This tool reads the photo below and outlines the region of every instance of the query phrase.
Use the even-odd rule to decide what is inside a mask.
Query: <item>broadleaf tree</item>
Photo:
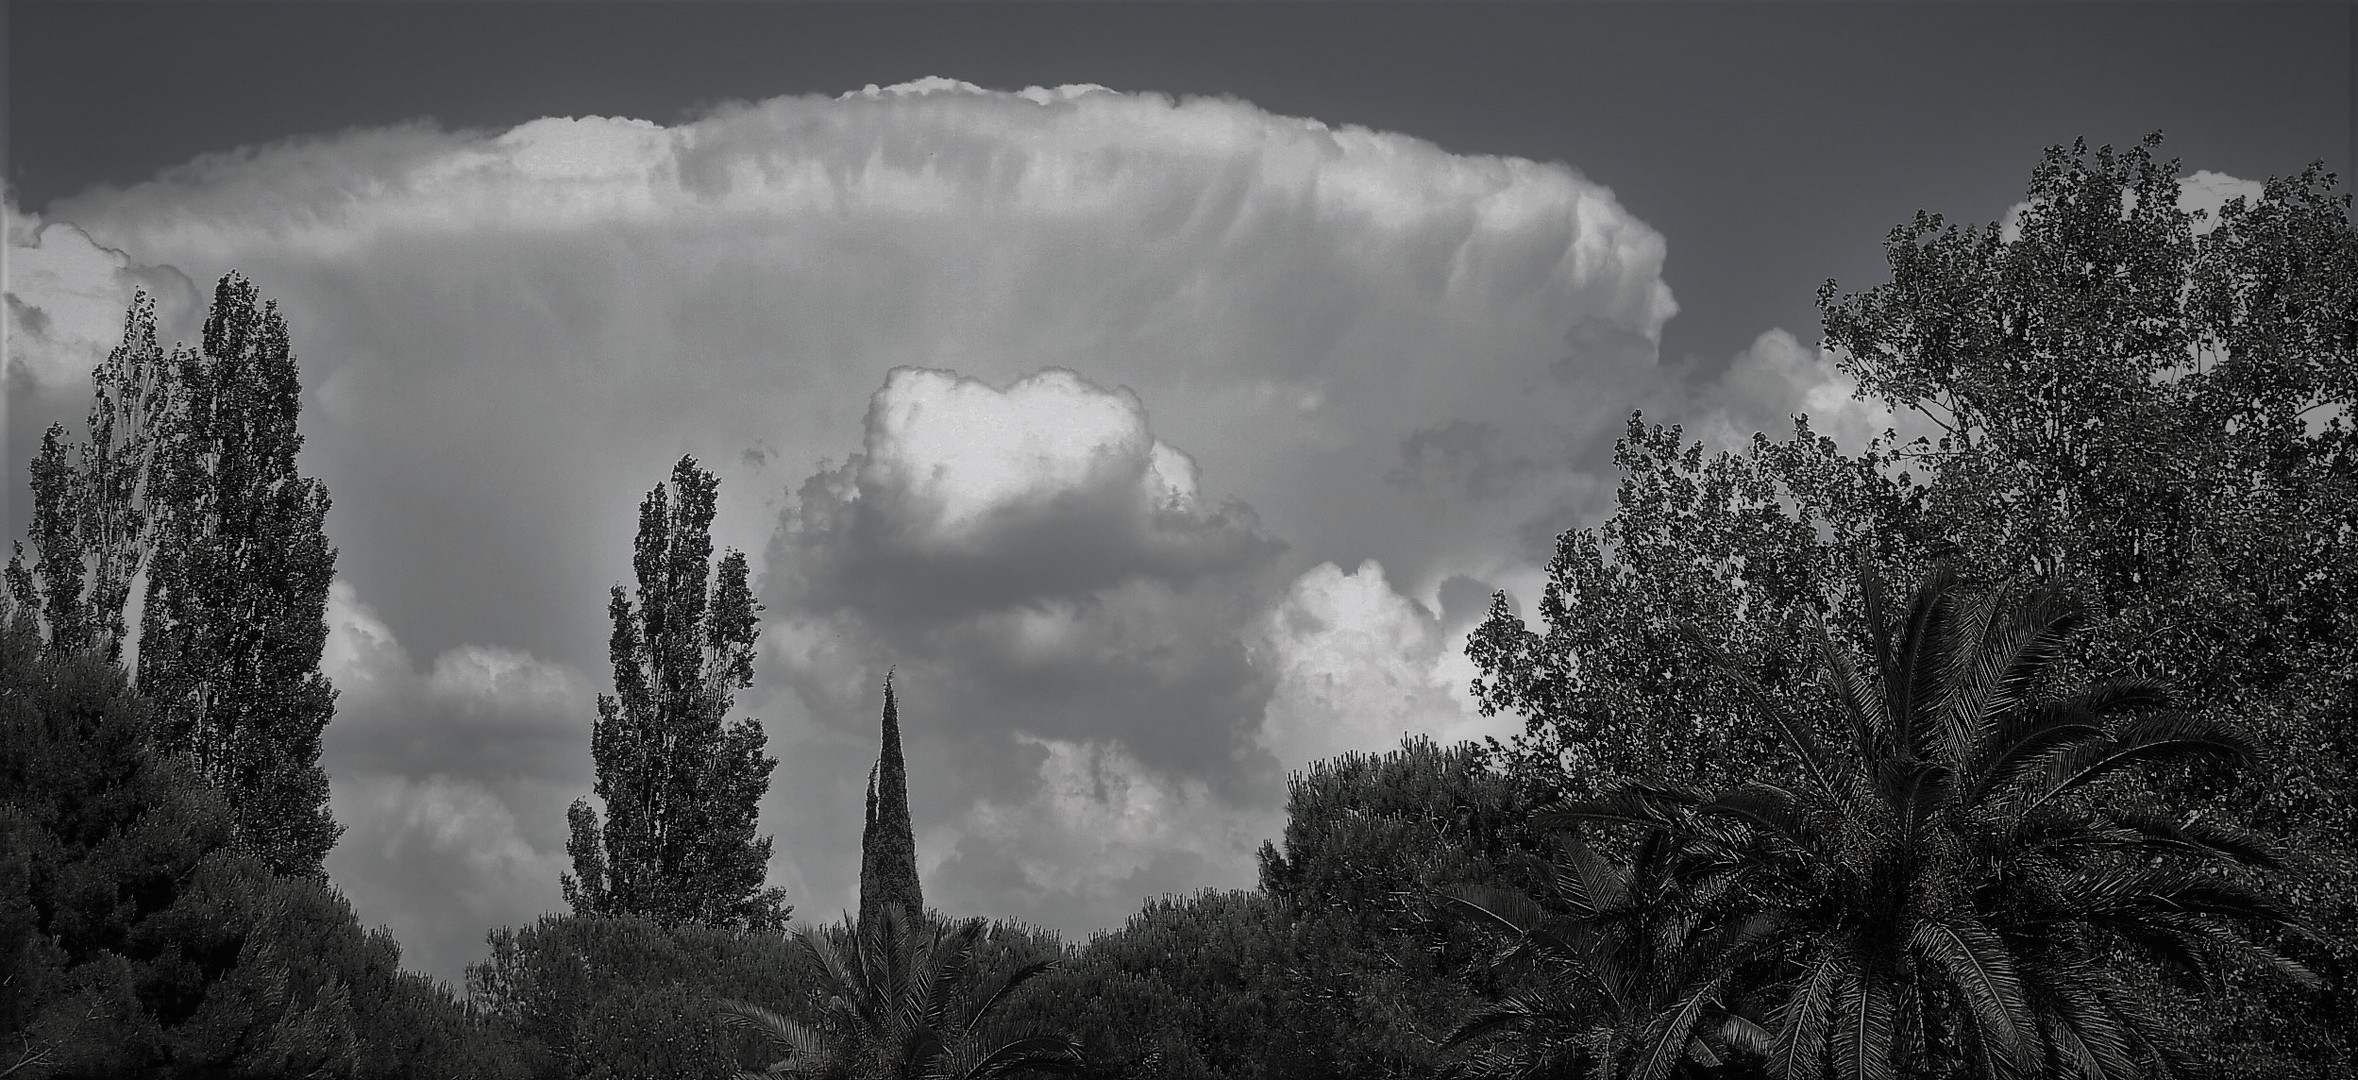
[[[2191,765],[2161,778],[2164,796],[2218,807],[2288,840],[2286,895],[2311,926],[2350,926],[2358,911],[2358,755],[2349,733],[2358,680],[2358,438],[2348,419],[2358,388],[2358,238],[2335,178],[2315,166],[2211,217],[2181,208],[2176,162],[2156,160],[2150,140],[2127,153],[2053,146],[2033,173],[2020,222],[1959,228],[1928,212],[1893,230],[1886,245],[1892,280],[1855,295],[1821,291],[1827,348],[1865,396],[1945,430],[1938,438],[1840,448],[1797,417],[1793,436],[1710,457],[1676,430],[1634,423],[1620,447],[1621,505],[1602,527],[1563,534],[1534,631],[1502,602],[1472,640],[1482,706],[1526,719],[1506,759],[1525,784],[1580,795],[1640,776],[1719,787],[1751,776],[1794,778],[1794,758],[1675,627],[1682,617],[1725,630],[1734,671],[1801,713],[1837,724],[1832,702],[1806,678],[1804,626],[1822,612],[1839,640],[1863,646],[1855,574],[1910,581],[1946,561],[1972,580],[2031,578],[2067,588],[2090,607],[2082,678],[2134,676],[2166,680],[2244,730],[2263,758],[2249,774]],[[2322,996],[2229,973],[2246,990],[2187,1023],[2213,1025],[2208,1047],[2240,1075],[2332,1075],[2358,1052],[2358,951],[2341,939],[2281,942],[2328,978]]]
[[[156,456],[174,400],[172,371],[157,343],[154,299],[141,290],[126,311],[122,341],[93,372],[93,402],[83,442],[69,445],[65,425],[52,423],[31,466],[34,506],[30,528],[37,555],[29,567],[21,543],[16,546],[5,574],[13,600],[46,628],[49,645],[63,650],[99,647],[110,661],[120,659],[128,637],[125,610],[137,575],[144,568],[150,540],[151,496]]]
[[[718,478],[685,455],[674,467],[669,485],[652,489],[641,503],[634,558],[635,596],[614,585],[609,606],[615,693],[599,696],[592,738],[596,795],[605,807],[604,821],[586,799],[569,808],[571,872],[563,876],[564,895],[577,914],[639,916],[667,927],[689,924],[760,929],[782,929],[791,910],[779,889],[763,887],[772,840],[755,836],[759,806],[777,759],[764,754],[765,734],[757,719],[726,722],[736,690],[751,686],[760,605],[750,593],[745,555],[732,549],[721,556],[715,574],[710,528],[715,514]]]

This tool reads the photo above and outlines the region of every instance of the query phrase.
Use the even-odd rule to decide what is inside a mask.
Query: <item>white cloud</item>
[[[191,283],[170,269],[136,265],[124,252],[100,244],[71,222],[43,222],[39,216],[20,212],[10,196],[0,206],[6,217],[5,305],[6,377],[27,379],[40,390],[88,391],[90,372],[122,341],[126,309],[140,287],[157,297],[159,323],[166,329],[185,323],[197,300]]]
[[[717,543],[753,551],[772,609],[755,692],[781,763],[764,816],[780,852],[773,872],[807,915],[848,902],[879,677],[900,665],[921,835],[941,862],[939,895],[1077,930],[1119,922],[1143,892],[1233,880],[1251,847],[1141,832],[1115,855],[1040,841],[993,878],[982,855],[1018,842],[971,823],[979,806],[1013,820],[1065,812],[1018,795],[1084,757],[1136,778],[1125,806],[1157,806],[1222,838],[1282,800],[1282,775],[1262,731],[1273,693],[1306,717],[1339,701],[1291,694],[1246,648],[1291,583],[1316,565],[1380,559],[1388,595],[1433,597],[1452,576],[1524,581],[1551,534],[1600,493],[1598,450],[1658,384],[1654,347],[1675,306],[1661,277],[1665,242],[1603,188],[1560,164],[1451,154],[1417,138],[1273,115],[1245,103],[1068,87],[1007,94],[933,80],[841,97],[774,98],[668,126],[618,118],[548,118],[505,131],[363,130],[208,156],[129,189],[88,192],[51,208],[101,247],[205,281],[239,268],[288,314],[307,387],[305,461],[336,495],[328,527],[341,552],[335,679],[347,693],[328,741],[335,776],[381,775],[401,800],[482,809],[432,777],[490,792],[535,854],[561,846],[563,803],[587,788],[588,701],[604,657],[606,586],[627,577],[636,500],[688,451],[723,475]],[[1301,641],[1299,672],[1400,668],[1442,682],[1459,626],[1412,634],[1397,655],[1353,654],[1341,638]],[[450,813],[384,810],[416,855]],[[1119,881],[1050,864],[1102,857]],[[1017,897],[1062,896],[1034,916]]]
[[[1770,329],[1737,355],[1726,371],[1698,395],[1693,436],[1733,450],[1749,446],[1756,431],[1781,441],[1791,435],[1791,416],[1806,413],[1815,432],[1831,437],[1852,453],[1864,448],[1869,439],[1898,428],[1904,442],[1931,427],[1912,415],[1898,415],[1878,402],[1857,399],[1857,381],[1840,371],[1831,352],[1804,345],[1784,329]]]
[[[1440,618],[1392,589],[1380,564],[1370,560],[1351,573],[1325,562],[1299,577],[1259,627],[1262,646],[1279,679],[1261,733],[1262,742],[1290,769],[1348,751],[1383,752],[1396,748],[1403,734],[1419,731],[1446,743],[1492,735],[1503,738],[1518,727],[1510,720],[1483,719],[1466,689],[1474,673],[1464,655],[1464,635],[1447,633]]]

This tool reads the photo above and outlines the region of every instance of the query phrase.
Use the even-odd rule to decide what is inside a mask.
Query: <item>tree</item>
[[[503,1031],[466,1013],[440,985],[398,969],[398,947],[384,932],[364,932],[348,904],[319,878],[276,875],[235,838],[225,800],[180,757],[158,754],[152,744],[153,711],[99,653],[46,648],[30,612],[0,610],[0,1073],[19,1078],[118,1076],[500,1077],[521,1075],[521,1059]]]
[[[563,876],[564,895],[577,914],[639,915],[667,927],[689,924],[762,929],[782,928],[791,910],[779,889],[763,887],[772,840],[755,837],[759,804],[777,760],[764,754],[765,735],[757,719],[723,724],[737,691],[750,685],[760,605],[751,597],[744,554],[731,550],[722,555],[714,588],[710,535],[719,479],[685,455],[673,469],[669,490],[659,484],[641,503],[634,561],[636,601],[615,585],[609,604],[615,695],[600,695],[592,742],[597,795],[608,811],[604,826],[586,799],[570,807],[572,873]]]
[[[109,661],[120,659],[127,638],[126,607],[136,575],[144,568],[150,539],[152,480],[164,425],[170,420],[174,403],[172,371],[156,341],[154,300],[141,290],[126,312],[123,340],[93,372],[94,402],[72,464],[68,465],[66,428],[55,423],[45,432],[41,450],[33,463],[34,515],[30,527],[38,554],[36,565],[27,568],[21,544],[16,546],[6,573],[10,593],[18,605],[46,625],[51,647],[68,650],[97,646]]]
[[[223,793],[237,833],[280,873],[315,874],[340,831],[328,811],[326,774],[318,767],[322,731],[334,713],[335,691],[317,667],[327,632],[324,611],[335,558],[322,529],[330,498],[323,484],[298,473],[300,387],[285,321],[249,281],[233,273],[220,281],[198,350],[176,349],[169,365],[169,409],[157,430],[144,491],[154,537],[138,653],[138,687],[158,710],[157,737],[165,751],[186,756],[199,776]],[[86,498],[85,522],[124,521],[120,529],[96,525],[88,531],[101,541],[99,589],[112,595],[125,560],[106,549],[137,533],[138,454],[91,470],[75,484]],[[93,424],[97,460],[109,457],[103,426]]]
[[[2175,799],[2211,801],[2286,840],[2286,896],[2314,926],[2358,925],[2358,744],[2348,733],[2358,690],[2358,433],[2347,423],[2358,383],[2358,241],[2334,177],[2314,167],[2207,221],[2179,209],[2175,162],[2155,161],[2152,142],[2127,153],[2051,147],[2033,174],[2018,237],[1994,225],[1963,229],[1925,213],[1890,234],[1891,280],[1855,295],[1821,292],[1827,347],[1865,395],[1946,430],[1940,438],[1839,448],[1797,417],[1793,436],[1710,457],[1674,429],[1632,424],[1616,455],[1623,474],[1618,510],[1602,527],[1563,535],[1533,633],[1502,600],[1471,646],[1483,708],[1523,716],[1527,728],[1503,756],[1520,783],[1544,793],[1593,793],[1638,776],[1724,787],[1763,767],[1774,780],[1798,782],[1791,745],[1743,704],[1739,687],[1674,628],[1682,617],[1730,629],[1724,646],[1735,667],[1794,713],[1835,724],[1834,703],[1806,677],[1809,627],[1822,612],[1838,642],[1866,644],[1855,583],[1862,567],[1894,580],[1917,579],[1945,559],[1976,580],[2044,572],[2087,604],[2086,673],[2165,679],[2247,734],[2262,756],[2259,769],[2178,768],[2157,778]],[[2337,990],[2314,1000],[2259,979],[2185,1020],[2238,1076],[2338,1076],[2358,1060],[2358,955],[2350,941],[2279,941],[2329,976]]]
[[[1385,754],[1346,753],[1290,777],[1282,844],[1264,844],[1260,853],[1260,892],[1274,903],[1282,919],[1277,979],[1284,1003],[1280,1023],[1305,1052],[1321,1055],[1314,1069],[1329,1077],[1427,1075],[1442,1065],[1437,1041],[1478,999],[1450,975],[1474,961],[1484,945],[1480,931],[1457,920],[1435,918],[1431,898],[1441,889],[1473,883],[1531,885],[1525,860],[1546,850],[1528,823],[1533,805],[1491,768],[1488,754],[1470,742],[1444,747],[1418,735]]]
[[[868,925],[882,918],[885,908],[896,906],[910,919],[921,919],[925,910],[916,868],[913,835],[894,689],[889,673],[885,683],[880,756],[869,781],[864,821],[859,903],[861,925]]]
[[[1871,581],[1865,592],[1874,649],[1863,672],[1828,635],[1817,638],[1821,673],[1839,708],[1834,742],[1762,694],[1754,702],[1788,738],[1803,766],[1795,788],[1757,782],[1709,793],[1682,786],[1634,783],[1565,816],[1637,823],[1700,844],[1752,899],[1793,967],[1774,1018],[1776,1070],[1787,1078],[1990,1077],[2067,1074],[2110,1080],[2183,1065],[2183,1056],[2142,995],[2131,954],[2207,977],[2233,962],[2258,964],[2300,985],[2319,986],[2317,975],[2256,939],[2253,930],[2299,926],[2254,873],[2280,864],[2272,841],[2223,818],[2170,808],[2146,768],[2190,761],[2249,762],[2252,746],[2233,726],[2171,709],[2163,686],[2134,678],[2071,686],[2065,649],[2080,613],[2053,588],[1967,599],[1954,576],[1935,574],[1902,613],[1887,613]]]
[[[1080,1046],[1067,1036],[1011,1027],[999,1016],[1013,991],[1053,967],[1054,960],[1031,960],[986,976],[973,963],[986,926],[983,920],[967,920],[953,926],[914,927],[902,907],[885,907],[878,921],[847,926],[835,936],[809,926],[797,931],[797,941],[823,973],[817,994],[821,1015],[816,1023],[804,1023],[760,1005],[725,999],[718,1003],[724,1020],[759,1032],[783,1057],[764,1071],[741,1073],[751,1080],[777,1075],[872,1080],[981,1080],[1040,1071],[1078,1072]]]
[[[1572,837],[1562,862],[1539,862],[1551,911],[1520,890],[1480,884],[1451,886],[1441,893],[1447,907],[1507,937],[1508,945],[1487,960],[1492,970],[1537,967],[1539,976],[1468,1016],[1441,1041],[1444,1048],[1484,1043],[1468,1064],[1477,1076],[1573,1075],[1658,1080],[1758,1062],[1768,1052],[1769,1038],[1754,1018],[1733,1007],[1748,969],[1758,965],[1777,925],[1728,887],[1733,868],[1666,831],[1656,831],[1637,842],[1627,863],[1607,859]]]
[[[820,971],[793,942],[777,934],[687,925],[667,929],[637,917],[547,915],[524,927],[496,929],[489,936],[489,956],[467,969],[468,998],[477,1008],[519,1032],[540,1058],[542,1077],[656,1080],[702,1080],[731,1074],[760,1044],[725,1028],[710,1006],[715,996],[761,1000],[791,999],[819,981]]]

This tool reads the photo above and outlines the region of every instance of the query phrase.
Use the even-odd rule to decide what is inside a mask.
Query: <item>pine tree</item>
[[[759,803],[777,760],[764,754],[764,729],[752,718],[724,725],[735,691],[750,686],[760,607],[749,592],[745,555],[732,549],[721,557],[714,586],[710,532],[719,480],[686,456],[673,469],[670,488],[658,484],[642,501],[635,550],[636,600],[616,584],[609,601],[615,694],[600,696],[592,740],[597,796],[607,808],[605,823],[586,799],[569,808],[571,872],[562,878],[566,899],[577,913],[647,917],[667,927],[689,924],[766,929],[782,928],[791,910],[779,889],[762,888],[772,841],[754,836]]]
[[[860,925],[877,926],[885,907],[897,905],[909,919],[922,917],[924,909],[916,866],[912,827],[894,690],[889,673],[884,688],[880,757],[872,772],[867,793],[860,882]]]
[[[16,545],[5,575],[16,604],[46,626],[49,646],[68,651],[95,646],[110,660],[120,660],[127,635],[125,607],[135,577],[144,566],[148,544],[150,482],[162,431],[172,409],[172,377],[156,339],[154,300],[141,290],[127,310],[122,341],[93,373],[94,401],[86,425],[87,434],[70,465],[65,426],[52,424],[32,465],[35,510],[29,527],[38,556],[32,567],[25,566],[23,545]]]
[[[330,500],[324,483],[298,473],[300,384],[286,321],[253,284],[234,272],[219,281],[199,350],[175,348],[169,367],[172,405],[159,429],[146,496],[156,506],[152,552],[138,651],[138,687],[159,708],[158,740],[165,750],[186,755],[199,775],[222,792],[238,835],[280,873],[316,874],[341,830],[329,814],[327,776],[318,764],[323,730],[334,714],[336,691],[318,668],[327,633],[325,608],[336,556],[323,531]]]

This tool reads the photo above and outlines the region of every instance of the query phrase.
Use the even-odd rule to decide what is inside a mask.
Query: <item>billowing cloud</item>
[[[456,981],[464,964],[481,956],[485,930],[562,907],[558,878],[569,866],[564,853],[563,807],[589,789],[588,734],[595,690],[577,671],[510,649],[464,646],[445,651],[422,671],[372,608],[341,579],[331,585],[322,669],[338,690],[338,713],[327,732],[322,763],[331,776],[332,810],[347,831],[326,862],[330,873],[366,923],[388,925],[405,947],[405,965]]]
[[[198,302],[192,283],[171,268],[136,265],[125,252],[101,245],[71,222],[43,222],[39,216],[20,212],[9,197],[0,203],[6,220],[7,270],[4,293],[6,357],[5,377],[37,389],[87,392],[89,372],[122,341],[126,305],[136,290],[144,289],[157,298],[159,323],[166,328],[186,325]]]
[[[1749,445],[1755,432],[1764,432],[1774,439],[1789,438],[1794,414],[1808,414],[1813,429],[1855,452],[1888,430],[1901,430],[1903,440],[1923,433],[1929,426],[1912,416],[1898,415],[1878,402],[1857,399],[1857,382],[1839,369],[1832,354],[1822,348],[1803,345],[1787,330],[1773,329],[1763,333],[1732,362],[1722,375],[1697,393],[1687,410],[1695,436],[1734,450]]]
[[[882,671],[900,666],[921,850],[936,897],[1078,930],[1118,923],[1143,893],[1249,880],[1249,842],[1283,798],[1283,768],[1345,727],[1462,723],[1444,666],[1463,627],[1418,621],[1457,594],[1532,581],[1553,534],[1612,490],[1603,453],[1631,406],[1658,396],[1655,342],[1672,312],[1663,237],[1564,164],[1452,154],[1417,138],[1270,114],[1245,103],[1068,87],[1006,94],[932,79],[906,86],[732,105],[676,125],[600,117],[543,119],[505,131],[357,130],[207,156],[130,187],[56,201],[39,241],[115,253],[60,278],[59,294],[128,301],[123,267],[163,267],[199,283],[241,269],[288,315],[306,384],[304,465],[330,485],[347,626],[334,644],[345,698],[329,740],[339,808],[362,816],[331,864],[362,902],[417,903],[406,926],[456,926],[436,957],[554,903],[554,875],[526,869],[561,852],[564,803],[587,788],[588,703],[603,671],[606,587],[627,577],[636,502],[686,452],[722,474],[717,542],[752,552],[770,609],[756,687],[744,697],[781,759],[763,825],[779,839],[772,874],[809,916],[847,905]],[[518,883],[503,909],[442,915],[461,868],[481,862]],[[1360,704],[1322,690],[1345,676],[1414,689],[1415,706],[1341,718]],[[10,403],[11,415],[78,415],[84,390],[55,380]],[[1271,645],[1269,616],[1287,602],[1337,621]],[[1108,778],[1103,801],[1055,803],[1036,793],[1083,774]],[[1346,593],[1389,628],[1355,639]],[[1098,813],[1135,818],[1134,830],[1088,828]],[[1382,571],[1304,578],[1376,559]],[[436,844],[480,834],[464,855]]]
[[[1275,810],[1277,766],[1258,739],[1272,683],[1242,638],[1276,586],[1270,570],[1284,547],[1263,533],[1250,507],[1204,494],[1193,458],[1157,437],[1138,395],[1053,368],[999,387],[947,371],[895,369],[871,398],[859,451],[808,479],[782,512],[764,587],[776,675],[860,757],[873,758],[876,684],[896,667],[921,851],[942,903],[1015,902],[1032,920],[1077,930],[1118,921],[1143,895],[1188,888],[1207,873],[1231,885]],[[856,850],[856,830],[846,829],[830,846]],[[858,786],[838,781],[844,800],[857,806]],[[865,778],[857,764],[838,776]]]
[[[1467,692],[1474,672],[1464,652],[1464,631],[1488,606],[1488,591],[1466,578],[1452,579],[1466,594],[1455,605],[1453,624],[1391,589],[1381,565],[1371,560],[1350,573],[1329,562],[1313,568],[1297,579],[1259,627],[1265,659],[1278,673],[1278,686],[1263,726],[1262,741],[1291,769],[1348,751],[1381,752],[1395,747],[1406,733],[1426,733],[1445,743],[1488,736],[1504,737],[1520,729],[1514,721],[1482,718]]]

